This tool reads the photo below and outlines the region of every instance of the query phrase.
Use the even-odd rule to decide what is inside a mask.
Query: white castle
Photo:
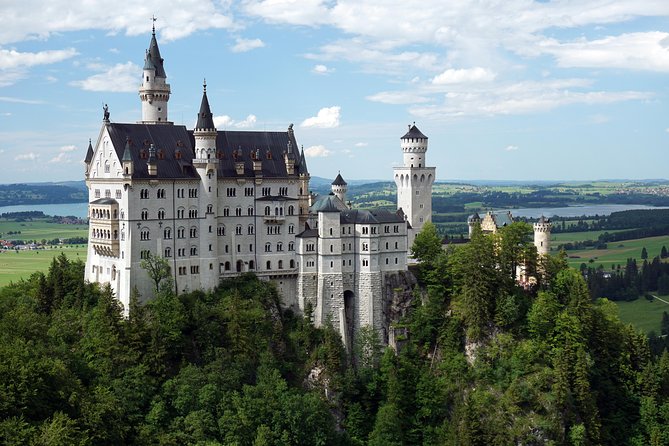
[[[176,293],[214,289],[222,279],[249,272],[276,284],[286,306],[302,311],[309,307],[318,326],[329,320],[339,330],[347,346],[357,329],[368,324],[381,331],[387,328],[387,297],[407,268],[407,254],[416,234],[431,217],[431,192],[436,168],[426,166],[427,139],[414,124],[401,139],[405,166],[395,168],[399,211],[350,209],[346,202],[347,184],[339,174],[332,184],[332,194],[318,197],[309,193],[310,176],[303,151],[299,151],[291,123],[286,131],[220,131],[215,128],[205,86],[194,130],[169,122],[167,107],[171,93],[154,30],[145,61],[139,94],[142,105],[142,120],[137,123],[111,123],[106,105],[103,124],[95,145],[89,144],[85,160],[90,222],[86,280],[110,285],[127,313],[132,290],[136,288],[145,301],[153,295],[154,283],[139,263],[150,255],[161,256],[169,261]]]

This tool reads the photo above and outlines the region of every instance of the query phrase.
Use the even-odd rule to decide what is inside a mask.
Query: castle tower
[[[409,130],[401,139],[401,148],[403,152],[403,166],[394,168],[394,177],[397,188],[397,207],[402,209],[411,227],[408,232],[408,246],[411,247],[417,233],[421,231],[424,223],[431,221],[432,209],[432,185],[435,179],[435,167],[426,167],[426,154],[428,147],[428,138],[414,124],[409,126]]]
[[[309,217],[309,208],[311,204],[311,192],[309,189],[310,175],[307,166],[303,146],[300,153],[299,163],[297,166],[297,170],[299,181],[299,192],[298,196],[299,214],[299,226],[301,232],[306,228],[306,223]],[[292,123],[289,129],[289,135],[293,136]]]
[[[208,290],[213,289],[218,283],[218,272],[215,267],[218,263],[217,255],[218,251],[218,238],[213,230],[217,225],[216,217],[217,213],[217,173],[218,163],[216,143],[217,134],[206,92],[206,80],[203,85],[203,95],[196,125],[193,132],[195,143],[193,165],[201,179],[198,214],[205,217],[200,224],[199,269],[202,288]]]
[[[139,90],[139,94],[142,104],[142,119],[139,123],[150,124],[172,124],[168,120],[167,105],[170,95],[170,86],[166,81],[166,75],[156,38],[154,25],[149,48],[146,53],[143,71],[143,80]]]
[[[469,216],[467,220],[469,233],[469,238],[470,240],[475,226],[481,224],[481,219],[478,213],[475,212],[475,213]]]
[[[552,225],[549,219],[542,215],[538,221],[534,223],[533,227],[534,229],[534,244],[536,248],[539,255],[542,256],[548,255],[550,251],[550,238]]]
[[[345,199],[347,190],[347,183],[343,178],[339,172],[335,180],[331,184],[331,189],[334,194],[344,203],[346,203]]]

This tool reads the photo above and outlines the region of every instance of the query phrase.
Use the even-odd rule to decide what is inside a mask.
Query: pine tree
[[[641,259],[646,260],[648,257],[648,253],[646,247],[643,247],[641,253]]]

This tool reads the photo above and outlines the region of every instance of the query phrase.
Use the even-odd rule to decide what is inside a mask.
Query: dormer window
[[[270,160],[272,159],[272,155],[270,150],[267,150],[266,155],[267,159]]]
[[[177,149],[175,152],[175,159],[179,160],[180,158],[181,160],[181,151]]]
[[[142,149],[140,152],[140,158],[144,160],[148,158],[146,150]]]

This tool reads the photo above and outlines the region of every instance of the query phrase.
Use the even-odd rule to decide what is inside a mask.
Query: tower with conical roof
[[[335,180],[331,184],[331,189],[334,194],[344,203],[346,203],[345,198],[346,200],[347,184],[339,172]]]
[[[426,167],[426,154],[428,147],[428,138],[414,124],[410,125],[407,133],[401,137],[401,147],[403,154],[403,165],[394,168],[394,178],[397,188],[397,207],[403,211],[411,227],[408,233],[408,248],[412,246],[415,237],[422,229],[424,223],[431,221],[432,211],[432,186],[435,179],[436,167]]]
[[[139,94],[142,104],[142,118],[141,123],[150,124],[172,124],[168,120],[168,114],[167,107],[170,95],[170,86],[166,81],[166,74],[163,65],[164,61],[161,57],[156,38],[154,24],[149,48],[146,52],[145,61],[143,71],[143,80],[139,90]]]
[[[542,215],[537,222],[533,223],[534,235],[534,244],[537,250],[537,253],[541,256],[545,256],[549,254],[550,250],[550,240],[552,225],[551,221],[547,218]]]

